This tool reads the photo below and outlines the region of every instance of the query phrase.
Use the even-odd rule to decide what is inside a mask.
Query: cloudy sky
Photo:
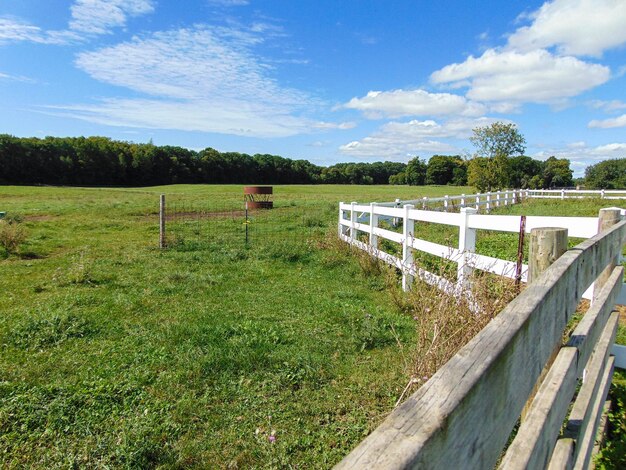
[[[577,176],[589,165],[606,158],[626,158],[626,0],[481,1],[319,0],[2,0],[0,7],[0,132],[21,136],[49,136],[103,135],[117,139],[199,149],[210,146],[222,151],[273,153],[292,158],[305,158],[322,165],[343,161],[407,160],[416,155],[426,159],[436,153],[469,155],[474,150],[468,140],[472,128],[499,120],[516,123],[528,141],[527,154],[543,160],[551,155],[569,158]]]

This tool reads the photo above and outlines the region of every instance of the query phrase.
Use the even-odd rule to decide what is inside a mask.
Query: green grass
[[[280,243],[275,236],[262,245],[257,236],[247,248],[240,239],[202,240],[193,233],[194,222],[185,240],[166,251],[158,251],[158,194],[166,192],[168,204],[222,207],[241,203],[242,186],[172,186],[157,188],[128,189],[0,187],[1,210],[24,215],[28,238],[20,253],[1,260],[0,301],[0,455],[7,468],[108,466],[135,468],[158,467],[275,467],[289,464],[307,468],[332,466],[383,419],[399,396],[406,381],[403,358],[397,352],[397,342],[410,343],[415,335],[411,319],[396,311],[381,292],[381,280],[362,277],[356,259],[320,247],[327,224],[334,225],[338,200],[383,200],[468,191],[464,188],[407,188],[342,186],[291,186],[275,188],[276,210],[264,217],[274,217],[273,224],[298,225],[290,215],[306,204],[314,214],[301,236]],[[171,224],[172,236],[184,228]]]
[[[241,206],[242,186],[179,185],[136,189],[21,187],[0,187],[0,210],[24,215],[28,238],[19,255],[0,257],[0,454],[5,467],[110,467],[139,468],[274,467],[327,468],[337,462],[387,415],[408,381],[406,353],[416,337],[413,319],[399,311],[388,298],[382,276],[366,275],[354,257],[328,245],[336,232],[337,201],[369,202],[469,193],[472,188],[363,186],[275,186],[275,211],[251,215],[249,246],[244,245],[241,221],[229,218],[178,220],[167,224],[171,248],[158,251],[158,194],[166,193],[169,207],[208,210]],[[478,249],[493,256],[515,257],[508,235],[481,234]],[[564,213],[551,203],[531,203],[508,208],[509,213]],[[427,239],[456,244],[455,232],[425,225],[419,228]],[[593,215],[606,204],[576,201],[565,209],[567,215]],[[232,230],[226,240],[214,236],[216,228]],[[270,227],[279,227],[279,234],[270,233]]]

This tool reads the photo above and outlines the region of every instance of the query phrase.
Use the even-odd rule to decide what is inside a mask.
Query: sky
[[[377,0],[0,0],[0,133],[24,137],[99,135],[119,140],[250,153],[268,153],[328,165],[339,162],[407,161],[416,156],[427,159],[434,154],[458,154],[469,157],[475,150],[469,140],[473,129],[499,121],[515,123],[527,141],[526,155],[542,160],[552,156],[570,159],[575,176],[582,176],[586,166],[611,158],[626,158],[626,0],[555,0],[551,1]]]

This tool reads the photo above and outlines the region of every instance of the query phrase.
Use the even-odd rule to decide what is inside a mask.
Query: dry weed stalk
[[[426,381],[470,340],[517,295],[513,280],[489,274],[479,273],[471,279],[471,295],[455,297],[440,290],[418,279],[410,292],[404,293],[397,286],[397,279],[390,287],[391,300],[403,311],[412,316],[415,321],[417,337],[413,355],[414,359],[410,380],[396,404],[401,402],[405,395],[417,388]]]

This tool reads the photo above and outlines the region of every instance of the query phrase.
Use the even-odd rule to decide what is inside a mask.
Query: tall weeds
[[[482,273],[472,277],[469,295],[457,297],[448,294],[418,279],[409,292],[402,292],[393,278],[388,284],[391,300],[403,311],[412,316],[415,322],[417,341],[414,348],[411,384],[415,388],[426,381],[457,352],[466,344],[515,297],[517,292],[512,280]]]

